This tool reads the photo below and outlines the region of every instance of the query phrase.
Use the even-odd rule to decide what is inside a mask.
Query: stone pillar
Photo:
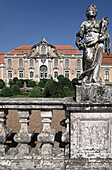
[[[55,138],[55,133],[56,133],[54,129],[51,128],[51,127],[52,111],[46,111],[42,110],[41,113],[42,120],[43,126],[43,128],[38,136],[38,141],[41,142],[42,142],[42,146],[41,151],[42,154],[52,154],[52,144],[50,143],[53,143]]]
[[[25,58],[25,74],[24,72],[25,76],[25,79],[27,79],[27,67],[28,63],[27,62],[27,58]],[[25,57],[26,57],[26,56],[25,55]]]
[[[51,78],[51,59],[49,59],[48,62],[49,62],[48,65],[48,78]]]
[[[61,75],[63,75],[63,59],[62,57],[60,63],[61,61]]]
[[[23,154],[27,154],[30,153],[31,147],[32,146],[28,145],[31,141],[31,139],[34,134],[34,130],[31,130],[29,126],[29,119],[30,111],[28,110],[18,110],[18,115],[21,119],[19,122],[21,123],[21,127],[19,132],[14,136],[14,140],[18,143],[19,143],[18,148],[19,153]]]
[[[37,57],[36,60],[36,82],[39,82],[39,62]]]
[[[12,130],[7,128],[6,124],[6,120],[7,110],[1,109],[0,110],[0,154],[2,155],[3,154],[4,155],[8,149],[8,145],[7,147],[5,144],[7,137],[9,137],[11,135],[12,131]]]
[[[6,54],[4,58],[5,66],[5,74],[4,72],[5,76],[4,74],[5,80],[6,87],[8,84],[7,71],[7,70],[6,66],[7,64]]]

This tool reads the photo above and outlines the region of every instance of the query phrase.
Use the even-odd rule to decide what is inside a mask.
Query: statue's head
[[[86,12],[86,16],[88,19],[92,17],[94,17],[94,19],[97,15],[97,9],[95,5],[91,5],[87,8]]]

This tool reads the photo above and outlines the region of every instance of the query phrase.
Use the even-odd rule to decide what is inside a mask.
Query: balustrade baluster
[[[41,151],[42,154],[51,154],[52,152],[52,143],[54,142],[55,136],[55,129],[53,129],[51,128],[51,124],[52,114],[53,114],[51,110],[47,111],[43,110],[41,110],[41,114],[43,126],[43,128],[38,136],[38,141],[42,142],[42,146]]]
[[[31,141],[31,139],[34,134],[34,130],[31,130],[29,126],[29,117],[31,113],[29,110],[18,110],[18,115],[21,119],[19,122],[21,123],[21,127],[19,132],[14,136],[14,140],[18,143],[19,143],[18,148],[19,153],[23,154],[27,154],[30,153],[31,147],[29,144]]]
[[[9,137],[11,135],[12,131],[11,129],[7,128],[6,123],[6,116],[8,113],[8,111],[4,109],[0,109],[0,154],[4,154],[3,155],[5,154],[9,147],[6,145],[5,144],[7,137]]]
[[[62,135],[62,142],[67,143],[69,143],[69,112],[65,111],[66,121],[65,120],[66,125],[66,129],[63,130]]]

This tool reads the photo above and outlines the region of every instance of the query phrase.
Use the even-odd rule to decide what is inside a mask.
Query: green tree
[[[9,80],[10,87],[12,87],[15,83],[13,80]]]
[[[5,83],[1,78],[0,81],[0,88],[1,90],[4,86],[5,88]]]
[[[20,88],[24,87],[23,86],[23,84],[21,80],[17,80],[16,83],[19,87]]]
[[[65,86],[64,87],[64,92],[66,97],[74,97],[75,95],[75,91],[70,89],[69,87]]]
[[[29,97],[43,97],[42,91],[41,87],[37,86],[35,86],[29,94]]]
[[[13,95],[17,95],[21,93],[20,90],[19,86],[16,84],[14,84],[11,88],[11,90]]]
[[[76,86],[76,85],[80,85],[80,83],[79,83],[77,78],[73,78],[75,79],[72,79],[72,83],[74,90]]]
[[[2,90],[0,92],[0,96],[3,97],[9,97],[13,95],[10,88],[6,87],[2,88]]]
[[[62,89],[60,85],[58,85],[58,82],[53,81],[55,80],[51,80],[48,82],[47,83],[44,90],[44,96],[47,97],[64,97],[65,94],[64,93],[63,87]]]
[[[29,80],[27,86],[28,87],[32,87],[36,86],[36,82],[31,80]]]
[[[71,89],[73,89],[72,83],[71,82],[68,78],[64,77],[65,78],[59,79],[58,83],[61,87],[62,86],[63,89],[65,85],[66,86],[70,88]]]
[[[62,75],[60,75],[57,77],[58,81],[63,79],[65,77]]]
[[[14,83],[17,83],[15,82],[19,79],[16,77],[13,78]]]

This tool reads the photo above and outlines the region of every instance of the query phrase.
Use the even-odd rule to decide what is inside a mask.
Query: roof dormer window
[[[41,55],[46,54],[46,46],[44,45],[42,45],[41,50],[41,54],[43,54]]]

